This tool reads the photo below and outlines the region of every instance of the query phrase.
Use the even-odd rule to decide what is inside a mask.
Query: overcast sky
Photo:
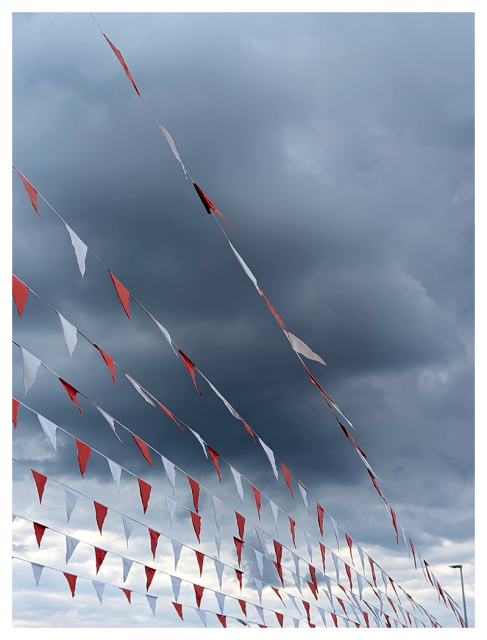
[[[122,52],[140,90],[159,122],[169,131],[190,174],[232,225],[231,240],[289,329],[324,359],[328,367],[309,361],[309,369],[357,429],[355,436],[382,482],[381,487],[404,527],[447,591],[460,603],[459,574],[447,565],[463,563],[470,625],[474,618],[474,14],[95,14],[103,31]],[[446,627],[457,624],[396,542],[390,519],[363,466],[294,354],[266,305],[240,267],[220,230],[204,209],[164,138],[89,14],[14,14],[13,25],[13,162],[126,287],[167,328],[174,340],[349,534]],[[291,501],[282,477],[276,482],[267,458],[200,377],[201,396],[153,322],[131,301],[132,323],[127,320],[105,269],[88,253],[85,277],[81,278],[66,228],[40,198],[38,218],[15,171],[13,177],[13,272],[88,337],[309,531],[319,532],[297,495]],[[222,486],[196,440],[142,400],[118,368],[116,387],[98,352],[81,338],[70,360],[55,313],[31,294],[21,321],[14,308],[13,338],[57,373],[253,521],[256,513],[248,483],[241,508],[229,468],[223,468]],[[29,567],[13,563],[15,626],[178,626],[176,615],[160,604],[155,619],[142,598],[133,610],[119,597],[99,605],[91,585],[73,601],[64,582],[49,582],[47,569],[37,590]],[[85,480],[80,480],[73,440],[60,435],[57,453],[50,447],[34,415],[20,407],[13,457],[132,517],[143,520],[136,485],[126,475],[119,498],[107,467],[91,458]],[[24,401],[35,410],[168,493],[168,485],[159,460],[152,471],[125,433],[122,446],[97,411],[81,398],[82,418],[54,376],[42,368]],[[67,526],[62,491],[49,481],[41,507],[28,471],[14,464],[14,512],[86,541],[100,542],[89,500]],[[14,524],[14,555],[64,569],[64,542],[49,531],[39,552],[30,529],[18,519]],[[105,545],[149,564],[147,534],[127,553],[120,520],[115,520]],[[142,521],[170,534],[163,502]],[[22,400],[20,352],[13,347],[13,394]],[[211,502],[205,499],[201,514],[208,519],[207,552],[214,555]],[[191,526],[181,517],[177,534],[195,546]],[[94,577],[91,554],[71,570]],[[191,507],[187,484],[182,475],[176,500]],[[99,579],[121,585],[118,565]],[[183,565],[198,582],[192,557]],[[273,535],[269,504],[263,525]],[[58,591],[57,609],[45,599]],[[283,543],[288,537],[287,523],[281,522]],[[143,592],[143,578],[132,583]],[[246,572],[256,572],[249,558]],[[187,624],[202,626],[197,616]]]

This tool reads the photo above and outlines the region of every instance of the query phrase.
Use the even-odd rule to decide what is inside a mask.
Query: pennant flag
[[[107,551],[96,547],[95,548],[96,571],[96,574],[98,574],[99,569],[101,566],[104,560],[107,553]]]
[[[86,470],[87,463],[91,453],[92,448],[75,438],[79,468],[82,476],[84,479],[84,474]]]
[[[173,520],[175,511],[177,506],[177,502],[165,495],[165,499],[167,508],[168,510],[170,523],[171,531],[173,527]]]
[[[95,501],[94,502],[95,511],[96,515],[96,519],[100,534],[102,534],[102,530],[103,524],[107,514],[108,508],[105,506]]]
[[[121,472],[122,468],[116,463],[108,458],[106,458],[113,478],[118,492],[120,495],[120,484]]]
[[[156,406],[149,396],[147,394],[146,390],[133,378],[128,374],[124,372],[125,377],[126,377],[139,394],[143,397],[145,401],[154,407]]]
[[[27,298],[29,294],[29,288],[14,275],[12,273],[12,292],[14,300],[18,313],[21,319],[24,310]]]
[[[182,579],[174,576],[169,576],[171,577],[171,581],[173,592],[176,602],[177,602],[179,596],[181,584]]]
[[[16,427],[17,429],[17,415],[20,402],[12,397],[12,421],[15,429]]]
[[[289,515],[288,517],[290,524],[290,529],[292,537],[293,543],[296,549],[295,532],[295,527],[296,523]]]
[[[276,531],[278,534],[278,513],[279,509],[270,499],[269,501],[274,521]]]
[[[158,539],[160,535],[160,533],[155,531],[150,528],[148,528],[149,533],[150,537],[151,551],[153,556],[153,560],[155,560],[156,551],[158,542]]]
[[[151,584],[156,571],[156,569],[146,566],[145,565],[146,583],[146,590],[147,592]]]
[[[31,564],[37,587],[38,586],[44,566],[34,563],[31,562]]]
[[[290,491],[292,499],[294,497],[293,494],[291,480],[291,474],[290,472],[281,461],[280,464],[283,470],[285,478],[286,483]]]
[[[316,588],[318,588],[318,585],[316,575],[316,570],[314,566],[310,564],[308,565],[309,569],[309,572],[313,583]]]
[[[265,558],[269,558],[267,550],[265,545],[264,536],[263,532],[258,527],[254,526],[257,537],[262,548],[265,556],[267,557]]]
[[[45,532],[45,531],[48,527],[45,526],[41,524],[34,522],[33,521],[34,530],[39,549],[40,548],[41,542],[42,539]]]
[[[216,451],[214,451],[211,447],[207,446],[208,451],[217,471],[219,479],[220,484],[221,482],[221,476],[218,459],[219,455]]]
[[[173,495],[175,492],[175,486],[176,482],[175,469],[174,464],[161,455],[162,460],[163,464],[168,480],[171,484],[173,491]]]
[[[92,583],[95,589],[97,595],[100,602],[101,605],[102,603],[103,596],[105,585],[105,584],[98,581],[92,580]]]
[[[127,578],[131,568],[133,564],[133,560],[122,557],[123,573],[123,582],[125,582]]]
[[[175,570],[177,570],[177,564],[178,564],[183,544],[177,540],[171,539],[172,543],[175,565]],[[177,596],[176,599],[177,601]]]
[[[279,565],[280,563],[281,565],[283,548],[281,543],[275,540],[273,540],[274,548],[275,549],[276,561]]]
[[[306,601],[303,600],[302,603],[305,609],[307,617],[308,623],[310,623],[310,604]]]
[[[215,523],[214,527],[215,539],[215,544],[217,549],[218,557],[220,557],[220,553],[221,537],[223,530],[221,530]]]
[[[263,577],[263,554],[261,553],[256,549],[254,549],[254,551],[258,568],[261,578]]]
[[[157,123],[161,130],[165,136],[173,153],[175,157],[181,165],[183,169],[185,175],[186,177],[187,172],[183,163],[176,148],[175,144],[171,136],[167,130],[156,120]]]
[[[132,433],[131,435],[139,448],[144,457],[150,465],[152,468],[152,462],[148,447],[146,443],[134,434]]]
[[[309,511],[308,503],[307,498],[307,490],[305,486],[298,480],[298,487],[307,510]]]
[[[336,628],[338,628],[338,625],[337,618],[336,614],[332,613],[331,612],[331,616],[332,618]],[[363,614],[366,615],[368,614]]]
[[[115,366],[113,358],[104,351],[98,346],[98,345],[94,344],[93,345],[100,353],[105,363],[109,369],[111,373],[114,384],[116,384],[115,371]]]
[[[260,294],[261,294],[272,313],[286,334],[286,335],[290,335],[282,320],[261,289],[259,289]]]
[[[179,353],[181,356],[183,360],[184,364],[194,383],[195,387],[201,397],[203,395],[200,390],[197,384],[194,372],[195,366],[189,358],[179,349]]]
[[[398,545],[399,543],[399,534],[398,530],[397,521],[396,515],[394,511],[390,506],[389,508],[391,517],[396,534],[396,541]]]
[[[318,503],[317,504],[317,510],[318,522],[321,535],[322,539],[323,537],[323,520],[325,511],[323,507]]]
[[[206,628],[207,624],[206,623],[206,611],[202,610],[198,608],[197,611],[198,614],[205,628]]]
[[[271,586],[271,588],[276,594],[281,601],[284,606],[287,606],[284,603],[279,591],[277,588]]]
[[[231,471],[233,475],[236,487],[239,497],[241,504],[243,504],[244,497],[244,493],[242,485],[241,476],[241,474],[236,471],[231,465],[230,467]]]
[[[263,608],[257,605],[254,605],[255,608],[259,614],[259,615],[264,623],[265,623],[264,612]],[[263,625],[258,624],[260,625],[258,626],[262,628],[268,628]]]
[[[224,608],[225,594],[221,593],[215,591],[215,594],[218,604],[221,614],[223,614],[224,610]]]
[[[326,550],[325,546],[321,543],[319,543],[321,554],[323,566],[323,570],[324,574],[326,572],[325,561]]]
[[[272,450],[259,438],[258,439],[268,458],[274,473],[274,474],[277,480],[278,478],[278,471],[276,467],[274,454]]]
[[[32,469],[31,468],[31,472],[34,478],[38,493],[39,497],[40,504],[42,503],[42,499],[47,479],[47,476],[44,475],[37,472]]]
[[[254,583],[257,590],[260,602],[262,605],[262,582],[255,578],[253,578]]]
[[[128,549],[128,544],[129,538],[133,530],[135,523],[133,520],[124,515],[122,515],[122,519],[127,543],[127,547]]]
[[[173,605],[177,613],[181,619],[183,621],[184,621],[182,607],[182,605],[174,602],[172,602]]]
[[[155,617],[155,612],[157,597],[146,594],[146,597],[153,614]]]
[[[202,552],[195,550],[195,552],[198,564],[200,571],[200,576],[201,578],[202,574],[204,559],[205,555]]]
[[[59,378],[60,381],[67,393],[72,402],[77,406],[79,410],[81,415],[83,415],[83,412],[78,402],[77,398],[77,394],[79,393],[75,388],[65,381],[63,379]]]
[[[64,487],[66,507],[67,517],[67,522],[69,522],[73,510],[76,504],[79,494],[75,491],[66,487]],[[42,416],[37,416],[40,418]]]
[[[354,564],[354,563],[352,551],[353,541],[351,537],[346,533],[345,534],[346,540],[349,548],[352,562],[353,566]]]
[[[312,582],[308,581],[307,582],[307,583],[314,596],[317,601],[318,599],[318,593],[317,588]]]
[[[297,628],[299,628],[299,621],[300,623],[299,619],[297,619],[293,618],[294,627]]]
[[[339,552],[339,540],[338,533],[337,524],[334,519],[330,516],[329,516],[333,526],[336,540],[337,544],[337,548]]]
[[[300,615],[302,615],[302,613],[299,608],[297,604],[296,600],[294,596],[288,593],[289,594],[287,594],[289,598]]]
[[[338,584],[340,582],[339,571],[338,562],[338,558],[332,551],[331,553],[333,562],[334,562],[335,569],[336,575],[336,580]]]
[[[238,565],[240,568],[241,562],[241,557],[242,551],[244,544],[243,540],[234,537],[234,542],[237,554],[238,561]]]
[[[33,207],[39,216],[40,218],[40,215],[37,202],[37,198],[38,192],[33,186],[13,164],[12,166],[17,172],[22,181],[24,188],[28,195],[31,203]]]
[[[282,569],[282,565],[281,564],[274,561],[273,562],[274,566],[275,566],[281,582],[283,588],[285,588],[283,577]]]
[[[75,549],[79,543],[79,540],[76,539],[66,535],[66,563],[67,565]]]
[[[224,221],[230,229],[231,227],[228,222],[221,213],[206,195],[197,184],[193,182],[193,186],[198,194],[199,197],[208,214],[211,214],[213,212],[217,213]]]
[[[206,449],[206,444],[199,434],[195,431],[193,429],[189,428],[191,432],[193,434],[200,444],[202,448],[206,458],[208,458],[207,447]]]
[[[77,329],[70,323],[59,313],[58,314],[61,325],[65,342],[67,347],[69,357],[71,357],[75,347],[77,343]]]
[[[283,614],[278,612],[274,612],[278,621],[279,624],[282,629],[283,627],[283,622],[284,618]]]
[[[306,542],[307,544],[308,553],[310,557],[311,563],[312,561],[312,553],[311,538],[309,533],[305,530],[304,530]]]
[[[147,483],[139,478],[138,480],[140,495],[143,507],[144,515],[147,509],[152,487]]]
[[[417,569],[416,557],[415,552],[414,545],[410,537],[409,539],[408,537],[410,545],[413,556],[415,567]]]
[[[201,517],[190,510],[190,513],[193,526],[195,533],[199,543],[200,543],[201,521]]]
[[[226,621],[226,616],[224,615],[216,614],[217,617],[220,622],[224,628],[227,628]]]
[[[364,553],[361,547],[357,544],[356,545],[358,550],[362,565],[364,574],[365,574],[365,568]]]
[[[198,482],[197,482],[192,478],[188,475],[187,478],[191,488],[193,499],[194,507],[197,514],[198,512],[198,506],[200,490],[200,486]]]
[[[204,589],[204,587],[194,584],[193,585],[195,593],[195,596],[198,609],[200,608],[201,601]]]
[[[39,359],[29,352],[22,347],[20,347],[22,360],[22,377],[24,392],[24,398],[28,391],[35,381],[37,372],[42,363]]]
[[[388,508],[388,503],[386,499],[380,489],[372,472],[368,469],[367,470],[370,478],[376,490]]]
[[[65,572],[63,572],[63,573],[67,580],[73,597],[75,596],[75,592],[77,576],[72,574],[69,574]]]
[[[250,270],[246,264],[238,253],[233,246],[229,240],[229,242],[230,246],[235,256],[242,267],[247,276],[248,276],[253,283],[258,292],[260,293],[260,290],[258,286],[257,281],[255,277]]]
[[[84,277],[86,256],[88,248],[80,239],[72,229],[65,223],[66,228],[70,236],[71,241],[74,249],[77,261],[81,275]]]
[[[350,590],[354,589],[353,588],[353,585],[350,566],[346,563],[344,563],[346,572],[349,580],[350,586]]]
[[[131,296],[130,292],[117,280],[110,270],[108,270],[115,288],[117,295],[128,318],[130,322],[131,321],[129,309],[130,298]]]
[[[120,588],[124,593],[126,596],[129,603],[130,605],[131,603],[131,590],[126,589],[124,588]]]
[[[240,606],[244,615],[247,617],[247,612],[246,607],[247,603],[243,600],[241,599],[237,599]]]
[[[373,579],[375,587],[377,588],[376,574],[375,573],[374,563],[373,559],[369,557],[369,562],[371,569]]]
[[[236,512],[235,513],[236,517],[239,536],[242,541],[244,537],[245,522],[245,518],[240,514]]]
[[[234,569],[235,572],[240,586],[240,590],[242,590],[242,584],[243,572],[237,569]]]
[[[260,520],[261,500],[261,491],[254,486],[252,484],[251,486],[253,492],[259,519]]]
[[[106,419],[114,433],[120,442],[122,442],[121,438],[120,438],[116,432],[114,422],[115,424],[115,421],[113,417],[107,413],[102,409],[99,406],[95,405],[96,407],[105,419]]]
[[[55,450],[57,450],[56,429],[59,427],[39,414],[37,414],[40,424],[45,434],[48,438],[52,445]]]
[[[314,360],[326,366],[326,364],[319,355],[315,353],[303,342],[298,338],[291,333],[288,333],[288,337],[293,349],[298,353],[302,354],[309,359]]]
[[[214,560],[215,567],[217,574],[220,587],[221,589],[222,587],[222,578],[223,574],[224,566],[222,563],[215,559]]]
[[[103,34],[108,43],[122,66],[128,78],[134,87],[138,96],[142,99],[142,97],[139,91],[130,71],[121,53],[113,44],[107,37],[105,34]]]
[[[253,439],[253,440],[256,445],[257,449],[259,448],[258,445],[257,441],[252,430],[249,426],[245,421],[246,420],[241,419],[247,431],[251,436]]]

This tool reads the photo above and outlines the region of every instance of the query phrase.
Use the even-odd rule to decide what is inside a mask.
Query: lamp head
[[[450,565],[450,568],[461,568],[464,566],[462,565]]]

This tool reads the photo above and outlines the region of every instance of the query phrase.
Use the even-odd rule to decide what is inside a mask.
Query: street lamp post
[[[462,567],[464,565],[458,564],[460,565],[450,565],[450,568],[459,568],[460,570],[461,582],[462,591],[463,603],[465,622],[466,627],[468,627],[466,606],[465,595],[463,576]]]

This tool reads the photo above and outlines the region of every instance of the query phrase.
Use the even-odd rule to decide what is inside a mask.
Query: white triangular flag
[[[297,628],[299,627],[299,623],[300,623],[299,619],[291,618],[293,619],[294,627]]]
[[[349,628],[349,622],[347,618],[343,618],[343,619],[345,623],[346,628]]]
[[[254,524],[255,531],[260,544],[267,559],[269,558],[269,557],[265,544],[263,531],[256,526]]]
[[[127,578],[131,568],[133,564],[133,560],[123,557],[122,556],[123,572],[123,582],[125,582]]]
[[[69,560],[70,560],[73,553],[79,542],[80,541],[76,539],[67,535],[66,536],[66,564],[68,564]]]
[[[38,586],[44,566],[34,563],[31,562],[31,564],[37,587]]]
[[[218,602],[219,608],[222,615],[223,615],[224,611],[225,594],[221,593],[215,591],[215,595]]]
[[[351,591],[350,590],[350,595],[353,599],[356,605],[360,610],[361,608],[360,603],[356,595]]]
[[[357,573],[357,582],[359,590],[359,598],[362,599],[362,594],[363,588],[362,579],[360,575],[360,574]]]
[[[108,458],[107,459],[107,460],[111,473],[116,485],[118,493],[120,494],[120,486],[121,470],[122,470],[121,466],[116,463]]]
[[[331,586],[329,577],[325,575],[325,581],[327,582],[328,590],[330,591],[326,591],[326,590],[322,588],[323,593],[326,595],[334,611],[335,611],[333,603],[333,600],[331,592]]]
[[[221,508],[223,504],[223,502],[218,498],[215,495],[211,494],[212,501],[213,505],[215,524],[217,528],[220,528],[221,518]]]
[[[155,407],[156,406],[152,401],[148,395],[146,394],[146,390],[134,379],[129,375],[125,373],[126,378],[127,378],[142,397],[150,404]]]
[[[406,535],[404,528],[400,522],[399,524],[401,528],[404,542],[404,543],[406,547],[408,554],[409,557],[411,557],[410,554],[410,548],[407,542]]]
[[[156,120],[157,123],[165,136],[174,155],[177,160],[181,165],[183,169],[185,175],[186,177],[187,172],[183,163],[176,148],[175,144],[171,136],[167,130]]]
[[[156,604],[157,597],[145,594],[150,607],[152,611],[154,616],[155,616],[155,612]]]
[[[167,496],[164,493],[165,500],[169,515],[170,527],[172,531],[173,528],[173,524],[174,514],[178,503],[171,498]]]
[[[230,246],[235,256],[239,262],[242,267],[244,271],[253,283],[255,287],[259,293],[260,295],[260,290],[255,277],[248,267],[244,261],[238,253],[233,246],[229,240],[229,242]]]
[[[262,582],[254,577],[253,580],[254,580],[255,586],[258,592],[260,602],[261,602],[262,605]]]
[[[363,569],[364,574],[365,572],[365,568],[364,553],[361,547],[356,543],[356,546],[358,550],[360,556],[361,562]]]
[[[12,514],[12,522],[16,519],[17,515],[16,514]]]
[[[172,340],[169,333],[152,315],[152,314],[148,313],[149,316],[153,321],[159,329],[164,336],[173,351],[176,355],[179,358],[179,354],[175,348],[174,348]]]
[[[79,494],[75,491],[67,487],[64,487],[66,507],[67,517],[67,521],[69,522],[73,510],[74,510]]]
[[[219,556],[220,558],[221,535],[222,537],[223,530],[218,527],[216,523],[214,525],[215,540],[215,544],[217,549],[218,558]]]
[[[207,626],[206,619],[206,611],[198,608],[196,611],[206,629]]]
[[[298,480],[298,487],[305,505],[309,513],[309,508],[307,498],[307,490],[305,486]]]
[[[24,396],[35,381],[38,368],[40,367],[42,363],[39,359],[29,352],[22,347],[20,347],[22,359],[22,377],[24,392]]]
[[[332,522],[336,539],[338,552],[339,550],[339,540],[338,535],[337,524],[331,515],[328,514]]]
[[[298,353],[300,353],[309,359],[317,361],[326,366],[326,364],[319,355],[315,353],[303,342],[298,338],[291,333],[288,333],[288,338],[291,344],[293,349]]]
[[[58,426],[39,414],[37,414],[41,426],[45,434],[48,438],[52,445],[55,451],[56,449],[57,451],[56,430]]]
[[[105,585],[106,584],[95,580],[92,580],[92,583],[95,589],[97,595],[100,602],[100,604],[102,604],[103,596]]]
[[[75,347],[77,343],[77,329],[70,323],[59,313],[58,314],[60,320],[65,342],[69,353],[69,357],[71,357]]]
[[[259,614],[261,618],[263,623],[265,624],[264,611],[262,607],[257,605],[254,605],[255,608]]]
[[[181,582],[181,578],[176,577],[174,576],[170,576],[171,578],[172,587],[174,596],[176,602],[178,602],[178,599],[180,591]]]
[[[384,584],[385,590],[386,595],[387,593],[387,589],[388,585],[387,576],[382,568],[380,568],[381,574],[382,579]]]
[[[244,498],[244,493],[242,485],[241,476],[241,474],[236,471],[231,465],[230,468],[234,478],[236,487],[240,500],[241,504],[243,504]]]
[[[254,551],[258,568],[261,578],[263,578],[263,554],[256,549],[254,549]]]
[[[339,584],[340,580],[339,575],[338,561],[338,557],[332,552],[331,551],[332,558],[335,566],[336,576],[336,580]]]
[[[296,572],[298,579],[300,579],[300,575],[299,558],[295,553],[291,551],[292,556],[295,564]]]
[[[208,457],[208,455],[205,443],[199,434],[192,429],[190,427],[189,429],[197,439],[201,445],[203,450],[206,457],[207,459]]]
[[[122,515],[123,524],[126,538],[127,542],[127,547],[128,549],[128,544],[129,538],[133,530],[135,523],[133,520],[124,515]]]
[[[168,480],[171,485],[173,490],[173,494],[175,493],[176,477],[175,472],[175,468],[174,464],[161,455],[162,460],[163,464]]]
[[[198,368],[198,371],[202,377],[203,377],[214,392],[222,401],[233,416],[237,419],[242,420],[241,416],[238,413],[223,396],[210,381],[206,377]]]
[[[278,507],[270,500],[269,500],[271,508],[275,526],[276,531],[278,534]]]
[[[217,574],[220,587],[221,589],[222,587],[222,578],[223,574],[224,566],[222,563],[215,559],[214,560],[215,567]]]
[[[258,437],[259,441],[267,456],[272,467],[276,479],[278,479],[278,471],[276,467],[274,454],[272,450]]]
[[[105,419],[106,419],[114,433],[119,440],[121,442],[122,442],[121,438],[119,436],[116,431],[115,426],[115,419],[109,414],[102,409],[97,405],[95,405],[96,407]]]
[[[325,612],[322,608],[318,607],[317,608],[319,613],[322,619],[325,626],[326,628],[327,624],[326,621]]]
[[[300,591],[301,595],[302,595],[300,580],[297,574],[291,570],[292,575],[297,589]]]
[[[177,570],[177,565],[180,558],[181,551],[183,546],[182,543],[176,540],[172,539],[172,544],[174,555],[175,566],[175,570]]]
[[[310,555],[310,560],[312,563],[312,554],[311,537],[309,533],[305,530],[304,530],[307,546],[309,557]]]
[[[302,613],[297,605],[297,604],[296,600],[294,596],[288,593],[287,594],[289,598],[293,604],[295,608],[296,608],[300,615],[302,615]]]
[[[88,248],[80,239],[72,229],[65,223],[66,228],[70,236],[72,244],[74,248],[78,264],[82,277],[84,276],[85,268],[85,264],[86,256]]]

